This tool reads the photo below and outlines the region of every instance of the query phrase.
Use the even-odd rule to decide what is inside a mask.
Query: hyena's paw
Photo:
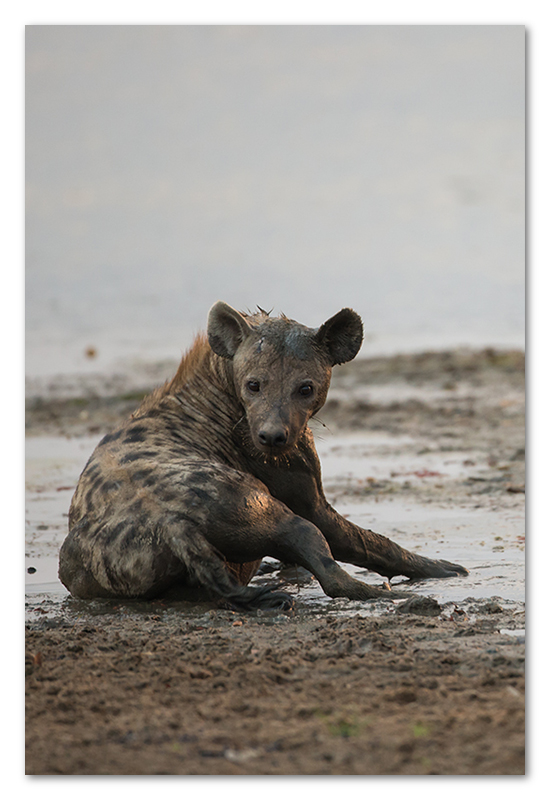
[[[412,579],[435,578],[448,578],[468,575],[469,571],[463,566],[444,560],[434,560],[425,558],[422,563],[408,574],[408,577]]]
[[[223,598],[223,603],[236,610],[249,611],[257,609],[286,611],[292,609],[294,605],[294,601],[292,597],[284,592],[275,590],[269,587],[244,587],[233,594]]]
[[[358,580],[353,580],[343,591],[341,590],[330,596],[337,597],[346,597],[352,600],[366,601],[375,600],[388,600],[392,601],[397,599],[410,598],[417,596],[409,592],[392,589],[389,583],[385,583],[381,586],[374,586]]]

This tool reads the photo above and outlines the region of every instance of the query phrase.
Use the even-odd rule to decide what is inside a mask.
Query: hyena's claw
[[[443,560],[439,560],[423,559],[422,565],[416,570],[408,575],[409,578],[416,580],[430,578],[448,578],[468,575],[469,571],[461,565]]]

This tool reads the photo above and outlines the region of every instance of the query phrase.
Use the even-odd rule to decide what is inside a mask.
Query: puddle
[[[41,601],[50,597],[54,608],[61,599],[70,596],[58,578],[58,551],[66,535],[69,506],[79,475],[101,436],[76,438],[52,437],[30,437],[26,439],[25,548],[25,593],[32,598],[32,603],[39,595]]]
[[[525,628],[519,628],[517,629],[502,629],[499,631],[501,635],[509,636],[518,641],[518,643],[525,643]]]
[[[345,479],[368,480],[369,477],[407,481],[420,487],[424,481],[464,480],[484,470],[487,462],[481,459],[477,465],[478,454],[472,451],[446,452],[419,452],[419,442],[410,437],[376,434],[333,436],[317,443],[327,495],[339,513],[359,525],[387,536],[405,548],[433,558],[442,558],[464,565],[470,572],[469,576],[444,580],[427,580],[409,586],[442,602],[461,601],[467,597],[482,598],[497,596],[510,601],[524,602],[524,574],[525,518],[519,508],[507,508],[504,502],[501,509],[466,507],[457,501],[456,505],[414,502],[414,492],[410,499],[372,497],[362,499],[346,495]],[[372,577],[349,564],[345,568],[370,583]],[[396,586],[404,581],[398,578],[391,583]]]
[[[326,491],[332,486],[339,486],[343,479],[353,478],[359,480],[390,478],[398,482],[417,482],[423,478],[434,477],[464,479],[481,474],[486,467],[486,460],[481,453],[472,450],[442,451],[431,452],[428,447],[420,448],[418,440],[408,436],[393,436],[377,433],[371,434],[357,434],[345,436],[327,436],[316,440],[316,445],[322,464],[323,481]]]
[[[418,442],[408,437],[397,437],[377,433],[371,435],[331,436],[318,443],[327,493],[339,512],[361,526],[384,534],[408,549],[435,558],[443,558],[463,564],[471,573],[466,577],[413,583],[397,578],[391,583],[434,598],[440,603],[461,602],[467,598],[482,599],[500,598],[513,605],[524,603],[524,517],[519,508],[495,509],[421,503],[397,497],[386,499],[348,497],[337,491],[332,499],[329,491],[346,475],[356,478],[385,476],[393,472],[409,473],[426,469],[460,478],[463,461],[474,454],[440,452],[417,455]],[[73,600],[57,578],[57,553],[66,534],[68,508],[79,475],[100,436],[65,439],[61,437],[37,437],[27,439],[25,583],[28,616],[32,619],[64,613],[93,613],[93,607]],[[295,597],[303,612],[376,615],[387,611],[388,603],[364,603],[326,597],[317,582],[285,572],[281,577],[290,581],[284,589]],[[350,565],[343,565],[350,573],[371,584],[381,585],[381,577]],[[178,604],[178,613],[197,614],[188,604]],[[253,583],[276,581],[278,577],[258,576]],[[104,613],[113,606],[99,604],[97,613]],[[150,614],[151,604],[145,604]]]
[[[67,533],[67,521],[69,508],[79,475],[101,436],[76,438],[52,437],[29,437],[26,441],[25,454],[26,458],[25,515],[26,530],[25,537],[25,556],[33,558],[56,557],[60,546]]]
[[[45,593],[49,593],[57,595],[68,595],[68,592],[58,579],[58,559],[56,555],[53,557],[43,557],[25,558],[25,590],[26,594]]]

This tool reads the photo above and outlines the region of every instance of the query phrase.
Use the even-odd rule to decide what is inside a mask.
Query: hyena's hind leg
[[[85,599],[96,598],[138,598],[149,599],[158,596],[176,580],[184,580],[185,568],[151,527],[147,525],[134,524],[125,520],[110,524],[97,524],[84,517],[73,525],[61,548],[59,556],[59,578],[74,597]]]
[[[285,610],[293,607],[293,600],[287,593],[268,587],[242,586],[234,576],[234,570],[226,565],[222,555],[210,544],[197,528],[190,530],[194,526],[188,522],[184,523],[186,528],[183,536],[181,523],[172,522],[163,529],[163,537],[174,554],[184,564],[192,582],[205,589],[208,593],[221,599],[231,606],[242,610],[265,609],[276,609]]]
[[[293,605],[290,595],[265,587],[252,587],[240,585],[233,573],[226,567],[223,556],[206,540],[195,523],[187,519],[173,518],[165,519],[162,525],[152,526],[146,525],[136,526],[124,521],[117,526],[104,526],[92,530],[85,518],[73,527],[63,544],[60,553],[59,578],[74,596],[80,598],[134,598],[151,599],[167,595],[190,599],[219,598],[236,608],[244,610],[259,608],[287,609]]]
[[[111,587],[103,586],[94,575],[90,564],[86,564],[77,536],[71,531],[62,544],[59,559],[59,579],[74,597],[83,599],[100,598],[112,598],[114,593]]]

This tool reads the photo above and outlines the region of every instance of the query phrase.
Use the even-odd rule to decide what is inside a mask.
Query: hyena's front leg
[[[223,554],[227,562],[238,563],[268,556],[276,558],[284,562],[298,564],[314,574],[326,594],[332,597],[345,597],[357,600],[366,600],[383,597],[392,599],[401,595],[388,589],[370,586],[352,577],[338,564],[322,532],[311,522],[295,514],[283,503],[273,497],[261,483],[250,476],[226,470],[223,483],[218,478],[215,490],[200,508],[205,517],[201,526],[210,545]]]
[[[436,560],[413,553],[403,548],[384,536],[367,529],[363,529],[339,515],[332,507],[329,506],[313,516],[328,541],[334,556],[337,560],[363,567],[389,578],[400,575],[413,579],[438,578],[446,578],[469,574],[468,570],[461,565],[444,560]]]
[[[300,450],[294,454],[291,471],[276,470],[263,467],[264,479],[273,495],[281,500],[298,515],[310,521],[321,531],[328,543],[335,559],[369,569],[388,578],[403,575],[412,579],[433,578],[443,578],[469,574],[461,565],[442,560],[435,560],[409,552],[386,537],[369,530],[363,529],[338,514],[326,500],[322,486],[320,465],[311,434],[307,432],[300,443]]]
[[[270,546],[270,554],[285,563],[294,563],[304,567],[314,574],[326,594],[331,597],[345,597],[353,600],[392,599],[412,596],[407,593],[392,591],[388,588],[374,587],[352,577],[335,560],[336,555],[329,546],[322,532],[312,523],[290,512],[289,516],[280,520],[275,536]]]

